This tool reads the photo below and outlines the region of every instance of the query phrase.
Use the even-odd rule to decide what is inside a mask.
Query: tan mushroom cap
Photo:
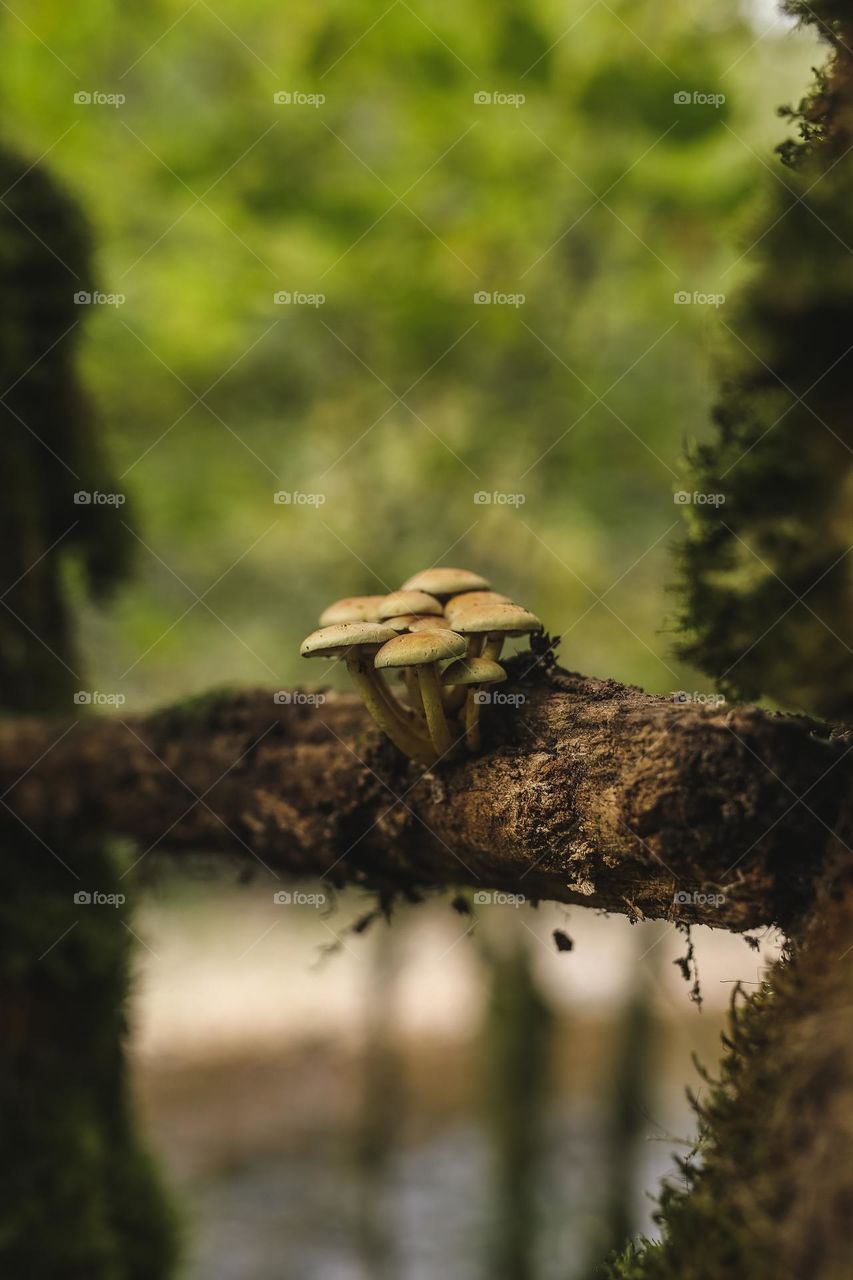
[[[403,584],[403,589],[418,590],[441,596],[449,596],[464,592],[489,588],[490,584],[486,579],[468,570],[446,567],[434,567],[416,573]]]
[[[383,624],[391,627],[397,632],[414,632],[426,630],[452,630],[450,623],[445,617],[436,615],[406,614],[401,616],[385,619]]]
[[[453,618],[454,629],[461,634],[503,633],[515,636],[542,630],[543,624],[534,614],[518,606],[503,604],[496,604],[470,608],[464,612],[456,611]]]
[[[335,657],[340,656],[352,648],[365,646],[378,648],[397,634],[389,627],[372,622],[350,622],[330,625],[314,631],[301,643],[300,652],[302,657]]]
[[[499,663],[483,657],[471,657],[454,660],[444,671],[441,678],[444,685],[474,685],[504,682],[507,677],[506,671]]]
[[[462,656],[466,650],[466,642],[463,637],[451,631],[444,630],[431,632],[426,631],[412,632],[396,635],[385,643],[376,655],[375,666],[380,669],[399,667],[419,666]]]
[[[342,623],[353,622],[378,622],[378,608],[385,596],[380,595],[368,595],[342,598],[327,606],[320,615],[319,622],[321,627]]]
[[[454,596],[445,602],[445,613],[449,618],[460,612],[471,608],[501,604],[512,605],[519,608],[509,597],[501,593],[490,591],[472,591]]]
[[[382,601],[378,609],[377,616],[380,620],[393,617],[398,617],[406,614],[435,615],[441,615],[443,611],[441,603],[431,595],[419,590],[401,590],[389,594]]]

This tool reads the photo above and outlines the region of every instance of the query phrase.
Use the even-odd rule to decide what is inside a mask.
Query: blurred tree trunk
[[[371,1280],[391,1280],[399,1271],[392,1207],[392,1167],[398,1151],[404,1114],[402,1073],[403,1063],[393,1037],[393,1002],[400,959],[397,934],[383,921],[376,933],[367,997],[368,1001],[362,1069],[362,1095],[355,1136],[356,1194],[358,1198],[357,1239],[365,1274]]]
[[[655,964],[656,951],[644,967],[640,967],[644,957],[638,955],[635,981],[624,1002],[612,1067],[612,1076],[605,1098],[606,1131],[602,1160],[605,1173],[606,1190],[601,1223],[589,1255],[592,1260],[587,1272],[590,1279],[602,1276],[602,1259],[624,1249],[638,1231],[636,1201],[642,1184],[643,1138],[648,1134],[653,1097],[652,1057],[656,1031],[648,980]]]
[[[734,326],[744,346],[723,384],[713,440],[698,452],[696,486],[726,493],[725,521],[697,507],[683,553],[685,652],[739,697],[762,695],[823,715],[851,719],[853,704],[850,622],[853,609],[851,471],[853,408],[853,269],[853,12],[848,0],[786,0],[782,7],[815,30],[831,51],[810,95],[790,115],[801,133],[779,149],[789,168],[786,190],[775,201]],[[665,1188],[658,1213],[662,1243],[632,1248],[613,1268],[615,1280],[846,1280],[851,1274],[850,1224],[853,1199],[853,900],[849,882],[853,833],[846,820],[836,829],[841,877],[823,891],[792,932],[790,953],[755,997],[736,999],[720,1075],[697,1110],[701,1136],[696,1158],[681,1162],[684,1186]],[[808,859],[814,846],[806,841],[801,854]]]
[[[491,981],[486,1020],[482,1040],[483,1060],[481,1069],[485,1096],[488,1102],[489,1137],[493,1155],[493,1194],[490,1231],[485,1242],[488,1275],[498,1280],[533,1280],[538,1273],[539,1215],[537,1200],[542,1173],[541,1160],[548,1094],[547,1083],[554,1016],[536,980],[529,949],[517,926],[510,927],[505,936],[486,946]]]
[[[3,805],[0,871],[0,1116],[5,1155],[0,1180],[0,1273],[21,1280],[165,1280],[176,1254],[173,1217],[134,1130],[123,1051],[130,940],[122,909],[75,905],[83,865],[102,893],[121,893],[115,861],[98,839],[69,833],[51,848]],[[93,593],[102,593],[116,580],[124,557],[122,530],[105,527],[104,507],[74,503],[74,492],[111,489],[73,366],[78,317],[73,292],[91,287],[85,230],[76,207],[38,168],[0,151],[0,184],[4,191],[0,236],[4,312],[0,330],[0,463],[4,478],[4,500],[0,508],[0,706],[6,711],[51,711],[67,714],[81,685],[71,630],[67,583],[69,558],[75,556]]]

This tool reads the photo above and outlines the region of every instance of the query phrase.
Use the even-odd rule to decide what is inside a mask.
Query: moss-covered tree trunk
[[[783,7],[817,30],[832,52],[811,93],[796,111],[783,111],[799,125],[800,137],[779,147],[788,168],[785,187],[768,217],[758,248],[759,265],[733,324],[741,341],[718,403],[716,436],[697,457],[697,486],[727,493],[723,516],[696,507],[683,555],[685,651],[735,696],[767,695],[786,706],[850,721],[853,716],[853,609],[851,467],[853,433],[853,6],[846,0],[789,0]],[[833,832],[840,875],[792,930],[789,953],[755,996],[737,994],[720,1074],[697,1107],[701,1137],[695,1158],[682,1164],[682,1184],[665,1189],[658,1214],[662,1243],[633,1247],[611,1270],[617,1280],[846,1280],[853,1272],[850,1236],[853,1192],[853,895],[849,886],[853,833],[849,817],[840,817]]]
[[[92,840],[77,844],[65,833],[35,835],[4,803],[0,813],[0,1120],[4,1155],[0,1177],[0,1275],[23,1280],[166,1280],[176,1255],[173,1215],[134,1130],[123,1049],[130,943],[123,907],[75,903],[81,889],[121,897],[116,864],[108,849]],[[117,578],[125,554],[121,530],[107,526],[109,508],[74,501],[74,493],[112,490],[73,365],[80,310],[74,306],[74,291],[91,288],[86,233],[75,206],[41,170],[0,152],[0,185],[6,194],[0,222],[0,269],[4,306],[0,337],[0,465],[4,479],[4,500],[0,510],[0,707],[5,711],[70,711],[81,684],[65,588],[69,561],[76,556],[94,593],[105,591]]]

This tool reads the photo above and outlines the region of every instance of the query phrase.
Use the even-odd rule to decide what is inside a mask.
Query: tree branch
[[[703,708],[555,669],[502,687],[503,704],[483,706],[484,754],[444,763],[428,773],[410,764],[375,732],[354,697],[327,692],[321,706],[297,699],[278,703],[271,692],[218,693],[144,718],[85,717],[70,728],[44,719],[11,719],[0,724],[0,781],[6,809],[45,840],[76,844],[96,830],[132,837],[143,856],[156,849],[175,854],[212,851],[260,861],[277,875],[326,876],[334,885],[359,884],[390,893],[463,885],[627,913],[630,917],[660,917],[739,930],[770,924],[791,927],[850,853],[853,733],[749,708]]]

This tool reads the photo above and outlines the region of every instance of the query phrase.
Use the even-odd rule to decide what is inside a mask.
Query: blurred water
[[[386,1191],[377,1193],[372,1209],[388,1232],[384,1263],[364,1256],[364,1224],[356,1170],[325,1148],[254,1162],[199,1185],[191,1192],[193,1249],[189,1280],[376,1280],[379,1275],[391,1280],[484,1280],[490,1275],[488,1241],[493,1225],[489,1210],[490,1152],[485,1131],[473,1122],[453,1123],[390,1160]],[[550,1116],[538,1187],[537,1280],[570,1280],[589,1273],[597,1233],[604,1175],[600,1156],[604,1116],[588,1105],[556,1109]],[[665,1142],[644,1143],[638,1165],[636,1205],[638,1228],[653,1235],[647,1190],[672,1168],[670,1148]]]

